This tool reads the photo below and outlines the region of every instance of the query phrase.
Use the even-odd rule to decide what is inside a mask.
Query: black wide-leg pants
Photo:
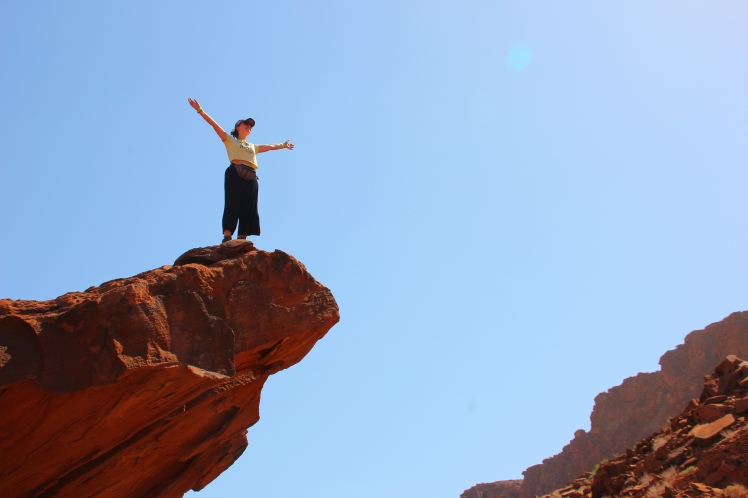
[[[241,178],[234,167],[230,165],[226,170],[224,187],[225,193],[225,203],[222,221],[223,230],[228,231],[233,235],[238,221],[239,226],[238,235],[260,235],[260,225],[258,209],[258,194],[259,186],[257,180],[246,180]]]

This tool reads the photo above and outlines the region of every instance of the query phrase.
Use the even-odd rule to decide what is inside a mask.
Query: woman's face
[[[244,139],[248,136],[250,135],[252,129],[247,123],[241,122],[236,128],[240,139]]]

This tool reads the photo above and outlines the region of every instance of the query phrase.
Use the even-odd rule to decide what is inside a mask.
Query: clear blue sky
[[[748,3],[714,2],[367,1],[350,2],[1,2],[0,7],[0,297],[42,300],[170,263],[186,249],[219,243],[226,155],[220,140],[186,103],[191,96],[228,129],[240,117],[258,121],[251,138],[260,144],[292,139],[297,149],[260,155],[261,250],[281,249],[298,257],[337,298],[343,319],[302,363],[269,379],[263,394],[260,422],[249,430],[249,448],[238,462],[196,497],[455,498],[474,483],[519,477],[522,470],[559,451],[588,420],[594,396],[638,372],[656,370],[659,356],[682,341],[685,334],[746,307],[748,268],[748,140]]]

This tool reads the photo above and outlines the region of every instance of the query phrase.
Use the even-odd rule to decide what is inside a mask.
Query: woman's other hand
[[[195,111],[199,111],[201,108],[201,107],[197,100],[190,98],[188,98],[188,101],[190,105]]]
[[[294,145],[288,140],[284,143],[284,148],[292,150],[294,149]]]

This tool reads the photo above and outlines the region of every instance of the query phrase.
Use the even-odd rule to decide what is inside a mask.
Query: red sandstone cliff
[[[0,300],[0,496],[68,497],[180,497],[190,489],[200,490],[234,462],[247,446],[246,429],[259,420],[260,392],[268,376],[299,362],[339,319],[338,306],[329,290],[317,282],[295,258],[278,250],[272,253],[256,250],[250,242],[238,241],[189,252],[170,265],[44,302]]]
[[[679,413],[689,400],[698,396],[702,388],[704,376],[710,373],[718,363],[728,355],[748,357],[748,312],[737,312],[718,322],[687,335],[683,344],[664,354],[660,360],[661,370],[653,373],[642,373],[627,379],[619,386],[597,396],[591,417],[591,431],[576,430],[574,439],[558,454],[524,471],[519,494],[506,493],[505,481],[479,485],[463,492],[461,498],[529,498],[551,492],[590,470],[600,461],[623,451],[668,423],[669,418]],[[480,486],[480,495],[475,494]]]

